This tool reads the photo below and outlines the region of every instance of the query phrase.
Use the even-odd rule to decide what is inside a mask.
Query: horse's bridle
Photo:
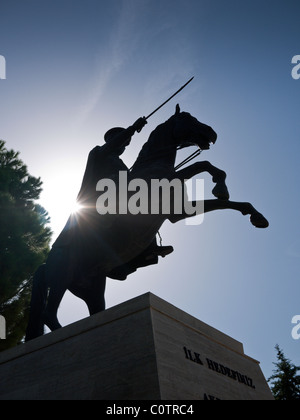
[[[201,150],[199,146],[199,149],[193,153],[185,159],[179,164],[174,168],[175,170],[176,171],[183,167],[183,166],[191,161],[197,157],[202,153],[202,148]],[[183,147],[180,146],[176,149],[179,150],[183,148]]]
[[[183,167],[185,165],[190,162],[197,157],[202,153],[202,149],[198,146],[198,150],[194,152],[174,168],[175,170],[176,171]],[[162,151],[161,153],[157,153],[157,155],[153,156],[154,155],[150,156],[143,161],[145,162],[150,161],[156,158],[157,156],[162,155],[169,153],[169,150],[174,147],[172,146],[170,146]],[[182,149],[186,147],[187,146],[177,146],[177,151]],[[131,171],[134,165],[130,168],[130,172]]]

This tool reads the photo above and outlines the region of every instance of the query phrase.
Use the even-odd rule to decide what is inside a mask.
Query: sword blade
[[[145,116],[146,120],[147,120],[160,109],[166,104],[174,97],[186,87],[194,78],[193,76],[187,83],[186,83],[177,91],[169,98],[162,104],[157,108],[150,114],[146,117]]]

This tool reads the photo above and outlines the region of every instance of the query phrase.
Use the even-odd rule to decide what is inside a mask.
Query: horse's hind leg
[[[85,279],[84,284],[76,284],[76,278],[69,288],[70,291],[76,296],[84,300],[88,307],[90,315],[92,315],[105,310],[106,305],[105,300],[106,276],[101,274],[101,275],[90,276]]]
[[[63,248],[58,248],[52,250],[48,258],[46,266],[46,277],[47,283],[50,287],[47,304],[43,316],[45,325],[52,331],[61,328],[61,326],[57,318],[57,314],[59,306],[64,295],[67,289],[70,282],[70,274],[68,268],[69,267],[67,255],[67,251]]]
[[[87,298],[85,300],[88,306],[90,315],[92,315],[105,310],[106,307],[105,298],[106,278],[105,276],[101,279],[98,277],[94,279],[94,284],[93,288],[89,291]]]
[[[45,272],[46,264],[42,264],[38,269],[34,275],[33,280],[33,284],[31,301],[30,308],[30,313],[28,325],[27,327],[25,340],[26,342],[33,339],[43,335],[44,333],[44,324],[43,315],[47,300],[48,291],[48,287],[45,280]]]
[[[51,287],[49,294],[48,303],[46,309],[44,313],[44,322],[47,327],[52,331],[59,329],[61,326],[58,320],[57,315],[58,309],[62,299],[66,291],[65,289],[57,290],[56,288],[52,289]]]

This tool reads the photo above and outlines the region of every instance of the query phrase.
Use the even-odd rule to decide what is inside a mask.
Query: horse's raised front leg
[[[259,212],[255,209],[251,203],[245,202],[238,202],[218,200],[205,200],[204,205],[204,213],[216,210],[230,209],[234,210],[239,211],[244,215],[250,215],[250,221],[255,227],[260,228],[267,228],[269,225],[269,223],[265,217]]]
[[[208,172],[212,177],[213,182],[217,184],[212,191],[213,195],[219,199],[224,200],[229,200],[230,196],[225,182],[226,178],[226,173],[222,170],[221,170],[214,166],[208,161],[204,161],[202,162],[198,162],[186,168],[181,170],[176,173],[177,177],[182,181],[187,180],[198,174],[205,172]]]
[[[189,203],[189,209],[192,205],[195,209],[203,207],[204,209],[204,213],[211,212],[211,211],[229,209],[235,210],[240,212],[244,215],[250,215],[250,220],[253,225],[258,228],[267,228],[269,225],[269,223],[265,217],[254,208],[252,204],[245,202],[246,203],[221,200],[217,199],[217,200],[204,200],[204,206],[199,205],[199,203],[195,202]],[[192,215],[184,212],[184,207],[182,215],[175,215],[170,217],[169,220],[173,223],[177,222],[184,219],[195,216],[196,214]]]

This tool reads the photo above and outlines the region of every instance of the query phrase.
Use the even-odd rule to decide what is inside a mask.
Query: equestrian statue
[[[248,202],[234,202],[229,200],[229,194],[226,184],[226,173],[206,161],[197,162],[179,171],[175,165],[177,151],[182,147],[197,146],[201,151],[209,150],[211,144],[215,144],[218,136],[211,127],[200,122],[189,113],[181,111],[177,104],[175,114],[151,133],[130,171],[120,158],[135,132],[140,132],[147,122],[147,118],[140,118],[131,126],[126,129],[119,127],[109,130],[105,135],[105,144],[101,147],[97,146],[90,152],[81,188],[77,200],[81,210],[71,215],[65,227],[52,247],[46,263],[39,268],[34,276],[29,323],[27,329],[26,342],[43,334],[45,324],[52,331],[61,327],[57,318],[57,311],[64,294],[68,290],[86,302],[90,315],[105,310],[105,290],[107,278],[122,280],[139,268],[158,263],[159,257],[165,257],[174,251],[171,246],[163,247],[157,245],[156,236],[166,219],[173,223],[198,215],[185,211],[184,205],[181,212],[176,211],[174,203],[170,203],[168,214],[160,208],[153,214],[152,210],[151,196],[147,197],[148,212],[133,213],[117,211],[112,214],[100,214],[97,204],[100,195],[97,186],[100,180],[111,179],[119,189],[118,176],[121,172],[127,175],[128,183],[135,180],[142,180],[150,188],[152,180],[180,180],[183,199],[189,201],[185,181],[200,173],[209,172],[215,185],[212,192],[216,199],[205,200],[201,203],[190,201],[191,207],[198,209],[205,213],[216,210],[231,209],[250,216],[250,221],[256,228],[267,228],[269,224],[265,217]],[[120,209],[120,203],[116,203],[116,208]],[[128,201],[133,196],[129,192]]]

